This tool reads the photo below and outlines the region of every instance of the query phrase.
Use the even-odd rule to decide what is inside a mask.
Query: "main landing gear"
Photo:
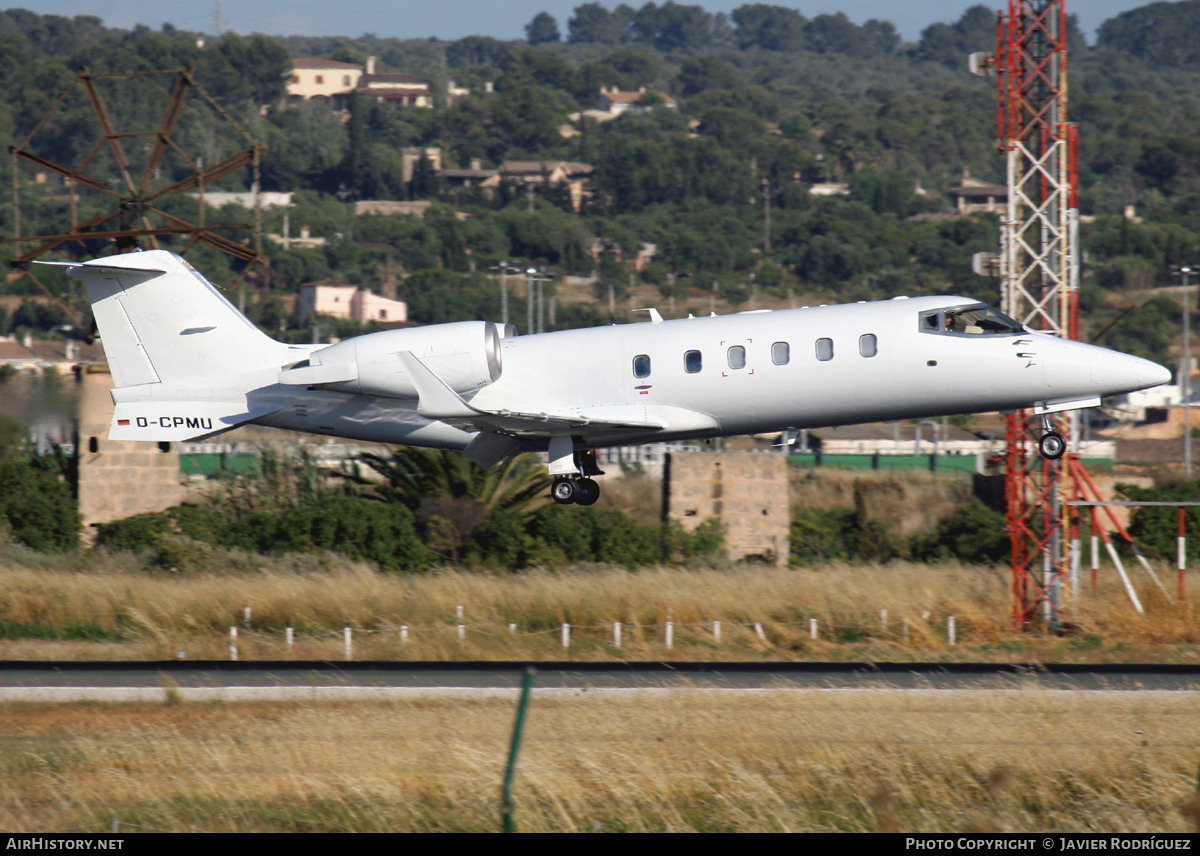
[[[1051,460],[1057,460],[1065,453],[1067,446],[1066,440],[1059,432],[1052,430],[1052,423],[1048,415],[1042,415],[1043,426],[1046,431],[1038,441],[1039,451],[1044,458]]]
[[[598,465],[596,449],[575,449],[575,440],[570,437],[553,437],[550,442],[549,453],[549,470],[554,479],[550,492],[553,500],[561,505],[574,504],[588,506],[596,503],[600,494],[599,485],[590,477],[603,474]]]
[[[559,477],[555,479],[551,489],[551,495],[556,503],[566,505],[571,503],[587,506],[594,504],[598,500],[600,493],[599,485],[593,479],[585,478]]]

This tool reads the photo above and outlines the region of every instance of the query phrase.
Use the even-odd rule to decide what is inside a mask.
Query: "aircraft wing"
[[[552,405],[544,409],[479,409],[465,400],[408,350],[396,355],[409,373],[419,397],[417,409],[421,415],[469,430],[515,438],[538,437],[586,432],[589,436],[668,429],[701,432],[720,429],[719,423],[712,415],[682,407],[662,405],[605,405],[576,408]],[[478,442],[499,454],[499,449],[513,447],[514,443],[495,440],[484,441],[482,436]]]

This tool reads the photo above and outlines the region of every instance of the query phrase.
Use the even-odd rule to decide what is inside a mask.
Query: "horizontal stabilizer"
[[[167,272],[165,268],[135,267],[128,267],[102,264],[95,262],[79,263],[81,262],[33,261],[37,264],[69,268],[68,275],[82,279],[100,279],[133,274],[159,275]]]
[[[248,407],[244,401],[226,402],[130,402],[117,404],[109,433],[110,440],[168,441],[188,441],[223,431],[272,411],[268,406]]]

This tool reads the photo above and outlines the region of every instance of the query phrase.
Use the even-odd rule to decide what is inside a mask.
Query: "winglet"
[[[428,368],[410,351],[398,351],[397,356],[408,372],[419,397],[417,410],[420,415],[430,419],[469,418],[480,415],[481,411],[473,408],[465,401],[439,377]]]
[[[635,309],[631,311],[645,311],[649,313],[651,322],[654,324],[659,324],[663,322],[663,319],[659,312],[656,308],[651,307],[649,308]]]

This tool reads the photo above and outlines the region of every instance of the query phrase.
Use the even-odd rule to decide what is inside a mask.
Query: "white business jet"
[[[470,460],[487,467],[523,451],[547,451],[556,502],[589,505],[599,496],[595,450],[601,447],[970,413],[1032,409],[1044,419],[1040,453],[1051,458],[1062,456],[1067,444],[1051,427],[1049,413],[1098,406],[1102,397],[1156,386],[1170,380],[1169,371],[1150,361],[1032,331],[997,311],[964,297],[940,296],[669,320],[649,308],[649,322],[518,336],[514,327],[469,321],[366,334],[332,345],[290,345],[272,340],[241,314],[192,266],[172,252],[153,250],[60,265],[85,283],[114,381],[111,440],[195,441],[247,423],[383,443],[462,450]]]

